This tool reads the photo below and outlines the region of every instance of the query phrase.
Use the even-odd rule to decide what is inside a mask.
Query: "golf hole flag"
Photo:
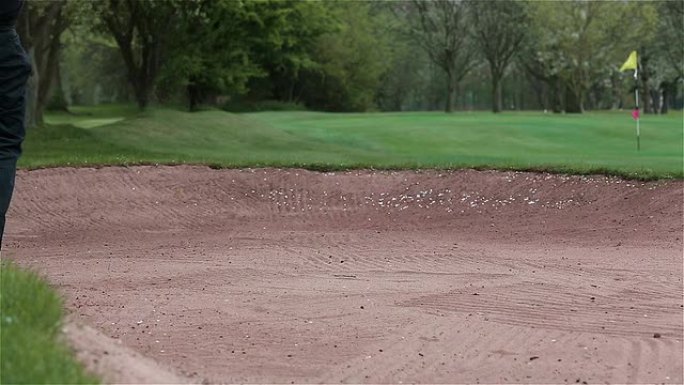
[[[637,51],[632,51],[629,56],[620,69],[621,72],[625,71],[634,70],[635,88],[635,107],[632,112],[632,116],[636,123],[637,147],[638,152],[640,149],[640,120],[639,101],[638,96],[639,94],[638,89],[639,89],[637,80],[638,78],[638,62]]]
[[[637,51],[632,51],[627,59],[620,69],[621,72],[629,70],[637,70]]]

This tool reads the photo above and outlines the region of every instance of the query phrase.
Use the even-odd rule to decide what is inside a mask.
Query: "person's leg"
[[[9,206],[13,192],[16,167],[7,167],[0,165],[0,252],[2,249],[2,243],[6,218],[6,213],[9,207]]]
[[[21,153],[21,146],[25,136],[26,90],[27,81],[31,71],[31,66],[15,30],[0,30],[0,248],[1,250],[4,231],[6,214],[13,193],[16,168],[16,163]]]

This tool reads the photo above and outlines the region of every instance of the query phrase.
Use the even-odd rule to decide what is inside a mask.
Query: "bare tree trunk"
[[[47,56],[43,59],[45,62],[39,81],[36,110],[36,119],[41,125],[43,121],[44,112],[55,84],[58,73],[58,65],[60,46],[60,39],[62,31],[58,24],[52,34],[47,51]],[[58,17],[61,19],[61,11]],[[57,21],[59,25],[62,21]]]
[[[66,29],[68,21],[62,13],[64,1],[55,1],[49,3],[43,8],[32,7],[30,2],[26,4],[18,21],[17,29],[21,37],[22,43],[31,60],[32,70],[32,75],[28,82],[27,120],[27,127],[43,125],[43,112],[54,81],[56,70],[56,63],[59,57],[61,33]]]
[[[450,114],[453,110],[453,97],[455,86],[454,88],[453,75],[450,71],[447,71],[447,90],[445,106],[445,112]]]
[[[453,98],[454,88],[451,84],[447,84],[447,92],[445,104],[445,112],[450,114],[453,110]]]
[[[616,76],[612,76],[611,79],[611,107],[609,107],[613,110],[616,110],[621,107],[621,99],[620,94],[618,91],[619,88],[617,78]]]
[[[643,99],[642,101],[643,109],[644,113],[650,114],[655,112],[654,107],[651,88],[649,84],[649,81],[651,77],[652,71],[650,63],[651,59],[650,51],[648,51],[643,46],[641,52],[643,52],[640,62],[639,80],[640,80],[642,86],[641,95]]]
[[[198,89],[196,85],[191,83],[187,86],[187,90],[189,106],[189,112],[195,112],[199,103],[199,94]]]
[[[651,91],[646,79],[644,79],[643,84],[643,89],[641,93],[643,98],[643,102],[642,100],[643,106],[643,112],[647,114],[651,113]]]
[[[497,113],[502,112],[502,94],[501,77],[492,73],[492,112]]]
[[[581,93],[577,90],[570,87],[566,86],[565,99],[565,112],[570,113],[582,113],[583,111],[582,100]]]
[[[669,82],[663,82],[662,89],[662,103],[660,111],[661,114],[666,114],[668,113],[671,102],[672,95],[676,93],[677,81]]]
[[[659,111],[659,106],[658,106],[660,94],[660,89],[658,88],[651,88],[650,93],[650,112],[653,114],[657,114]]]
[[[153,90],[155,81],[161,65],[161,45],[158,40],[162,38],[163,32],[147,12],[151,10],[145,7],[162,3],[140,2],[120,2],[112,0],[108,3],[109,13],[105,12],[103,18],[108,29],[116,41],[125,64],[129,81],[139,108],[142,110],[146,108]],[[131,15],[125,15],[126,10]],[[135,36],[139,36],[136,40]]]
[[[61,73],[61,66],[59,63],[59,59],[56,62],[56,72],[54,82],[54,89],[53,94],[51,98],[51,107],[65,112],[69,112],[69,104],[67,91],[66,89],[68,85],[64,80]]]
[[[564,88],[560,80],[557,76],[554,76],[549,79],[550,90],[551,96],[551,108],[554,113],[559,113],[563,112],[564,108],[563,92]]]
[[[144,110],[148,104],[148,99],[149,91],[147,86],[142,82],[136,82],[133,87],[136,101],[140,110]]]

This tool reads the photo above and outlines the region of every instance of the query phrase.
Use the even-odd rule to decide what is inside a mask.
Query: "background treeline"
[[[644,1],[400,1],[396,2],[265,0],[61,0],[45,1],[29,0],[17,25],[24,44],[33,59],[34,73],[30,86],[30,123],[41,124],[45,108],[68,109],[70,105],[134,101],[143,109],[151,103],[183,106],[193,111],[203,106],[218,106],[232,111],[303,108],[330,111],[478,110],[544,109],[555,112],[581,112],[585,110],[632,108],[634,87],[640,87],[643,107],[646,113],[666,113],[669,108],[683,108],[682,83],[684,76],[684,1]],[[641,66],[637,83],[630,74],[617,71],[631,50],[639,50]]]

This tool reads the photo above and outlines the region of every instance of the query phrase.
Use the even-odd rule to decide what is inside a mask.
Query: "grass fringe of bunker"
[[[515,166],[476,165],[458,165],[443,167],[432,167],[428,165],[414,164],[407,164],[392,166],[380,166],[372,164],[344,164],[269,162],[240,163],[166,161],[162,162],[146,161],[122,161],[89,163],[87,160],[82,163],[50,163],[37,166],[22,167],[28,171],[64,167],[79,168],[133,167],[138,166],[175,166],[184,165],[205,166],[214,170],[231,169],[255,169],[264,168],[303,169],[318,172],[335,172],[360,170],[381,171],[405,171],[409,170],[418,171],[424,170],[453,171],[470,169],[480,171],[501,171],[545,173],[560,175],[597,176],[616,177],[628,181],[638,181],[643,182],[663,180],[684,180],[684,171],[672,174],[664,174],[649,170],[634,172],[603,167],[575,168],[563,165],[521,167]]]
[[[371,164],[352,164],[294,163],[269,162],[250,164],[225,164],[213,162],[207,163],[199,163],[191,162],[187,165],[203,165],[215,170],[251,168],[255,169],[262,168],[303,169],[316,172],[333,172],[363,170],[376,171],[405,171],[410,170],[414,171],[433,170],[446,172],[472,169],[479,171],[502,171],[544,173],[559,175],[597,176],[614,177],[629,181],[639,181],[644,182],[662,180],[679,180],[684,179],[684,172],[675,174],[659,174],[651,170],[645,170],[641,172],[631,172],[601,167],[592,167],[579,169],[561,165],[549,166],[538,166],[526,167],[482,165],[478,166],[468,165],[461,165],[446,167],[432,167],[424,165],[414,165],[408,164],[393,166],[379,166]],[[177,165],[181,163],[143,163],[128,164],[124,166],[147,165],[153,165],[158,166],[162,165],[171,166]]]

